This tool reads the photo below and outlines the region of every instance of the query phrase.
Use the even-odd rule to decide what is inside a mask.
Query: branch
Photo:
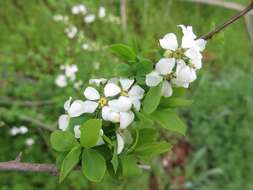
[[[120,6],[121,20],[123,28],[123,30],[126,30],[127,26],[127,0],[120,0]]]
[[[243,16],[245,15],[253,9],[253,1],[252,1],[249,6],[248,6],[237,14],[231,18],[226,21],[226,22],[219,26],[217,28],[210,32],[200,37],[199,38],[207,40],[211,39],[212,37],[226,28],[232,24]]]
[[[57,169],[56,165],[52,164],[48,164],[42,163],[44,164],[38,163],[30,163],[20,162],[22,153],[20,153],[15,160],[4,162],[0,162],[0,171],[14,171],[31,172],[45,172],[49,173],[53,175],[58,175],[59,173],[58,169]]]

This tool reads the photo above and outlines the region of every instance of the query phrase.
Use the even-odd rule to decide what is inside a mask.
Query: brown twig
[[[252,1],[249,6],[248,6],[237,14],[231,18],[226,21],[226,22],[219,26],[217,28],[210,32],[200,37],[199,38],[207,40],[211,39],[212,37],[229,26],[239,19],[240,18],[245,15],[253,9],[253,1]]]
[[[123,30],[126,30],[127,28],[127,0],[120,0],[120,7],[121,19]]]
[[[22,153],[21,153],[15,158],[17,159],[5,162],[0,162],[0,171],[15,171],[32,172],[47,172],[52,174],[53,175],[58,175],[59,173],[58,169],[57,169],[56,165],[52,164],[48,164],[42,163],[44,164],[38,163],[29,163],[21,162]]]

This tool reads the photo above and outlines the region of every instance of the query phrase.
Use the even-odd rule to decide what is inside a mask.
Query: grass
[[[0,84],[1,88],[0,115],[1,126],[0,141],[1,146],[0,157],[1,161],[13,159],[19,152],[23,150],[25,161],[36,162],[54,162],[54,157],[47,144],[49,133],[38,129],[36,125],[20,119],[21,115],[29,116],[42,121],[52,127],[62,111],[63,102],[70,96],[82,97],[82,92],[69,87],[64,89],[57,88],[54,83],[55,78],[59,72],[59,65],[66,63],[73,63],[78,64],[79,68],[78,78],[86,82],[92,76],[113,76],[115,67],[119,61],[102,48],[95,52],[83,51],[77,39],[69,40],[64,33],[64,26],[51,20],[54,14],[70,14],[70,7],[79,1],[58,1],[54,0],[34,1],[27,0],[21,1],[0,1]],[[173,172],[186,176],[188,182],[196,182],[212,168],[220,168],[224,173],[212,176],[198,183],[195,188],[213,190],[226,189],[224,190],[252,189],[253,166],[252,149],[253,144],[252,135],[253,107],[252,88],[252,46],[250,42],[242,19],[209,42],[205,55],[205,67],[200,71],[198,80],[191,88],[188,95],[196,101],[189,109],[180,110],[190,125],[186,139],[194,148],[183,169],[177,168]],[[127,31],[122,30],[120,25],[98,21],[88,26],[84,26],[79,18],[71,16],[71,20],[83,30],[87,38],[100,44],[104,47],[114,43],[125,43],[134,47],[137,52],[156,61],[159,57],[157,40],[168,32],[175,32],[179,34],[178,24],[185,24],[193,26],[197,34],[204,34],[215,26],[234,14],[235,12],[220,8],[202,5],[197,5],[176,0],[172,1],[139,0],[128,2],[128,20]],[[91,189],[130,189],[137,188],[148,189],[149,173],[137,180],[130,179],[126,182],[106,180],[101,184],[90,184],[78,173],[73,173],[65,183],[59,185],[56,177],[52,177],[46,174],[25,174],[4,172],[0,174],[0,185],[2,190],[41,189],[83,189],[87,186]],[[104,2],[88,0],[83,2],[95,12],[101,3],[112,14],[119,16],[119,2],[114,0]],[[160,189],[166,189],[167,184],[171,184],[170,172],[164,172],[158,159],[153,162],[153,169],[160,184]],[[28,134],[24,136],[11,137],[8,130],[15,125],[27,125],[30,129]],[[16,100],[27,100],[34,101],[49,100],[54,102],[50,105],[27,107],[18,105]],[[206,152],[191,169],[190,166],[195,156],[202,147],[206,148]],[[26,137],[34,137],[36,144],[30,147],[23,145]],[[100,62],[100,69],[93,67],[96,62]],[[244,0],[239,0],[235,2],[247,4]]]

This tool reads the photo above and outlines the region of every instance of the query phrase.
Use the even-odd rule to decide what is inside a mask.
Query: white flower
[[[90,45],[88,43],[84,43],[83,45],[82,43],[82,48],[83,50],[87,50],[90,49]]]
[[[106,15],[106,9],[103,7],[99,7],[98,16],[100,18],[104,18]]]
[[[80,125],[75,125],[74,128],[74,133],[76,138],[80,138],[81,134],[80,127]]]
[[[81,85],[82,87],[83,82],[80,80],[74,83],[74,88],[76,89],[80,89]]]
[[[28,146],[32,146],[34,143],[34,139],[32,138],[28,138],[25,140],[25,144]]]
[[[100,79],[91,79],[89,80],[89,84],[92,84],[90,85],[95,84],[96,86],[100,86],[100,84],[105,84],[107,80],[108,79],[102,78],[98,78]]]
[[[95,21],[96,17],[94,14],[90,14],[84,17],[84,22],[88,24],[91,23]]]
[[[117,154],[119,154],[123,151],[125,143],[123,137],[118,133],[116,133],[117,143]]]
[[[59,74],[55,80],[55,84],[59,87],[62,88],[67,86],[67,81],[66,76],[61,74],[60,76]]]
[[[161,58],[157,63],[154,71],[146,75],[146,82],[147,86],[153,87],[158,85],[159,84],[163,81],[162,86],[162,95],[165,97],[169,97],[171,96],[173,92],[172,87],[170,83],[170,80],[174,77],[173,70],[174,66],[175,68],[175,62],[176,62],[174,58]]]
[[[176,35],[174,33],[170,33],[166,34],[163,38],[159,40],[160,44],[163,49],[178,53],[183,55],[179,55],[179,57],[175,57],[177,59],[181,59],[180,57],[185,56],[189,58],[191,63],[195,68],[196,69],[200,69],[202,66],[202,56],[200,52],[201,52],[205,49],[206,41],[202,39],[196,39],[196,35],[194,34],[191,26],[178,25],[181,27],[183,34],[181,48],[179,47]]]
[[[20,134],[26,134],[28,132],[28,128],[25,126],[20,126],[19,131]]]
[[[177,64],[176,73],[176,78],[172,79],[172,83],[176,85],[177,87],[181,87],[188,88],[190,83],[194,81],[197,78],[195,69],[194,69],[187,65],[185,63],[183,60],[179,60]]]
[[[67,126],[68,128],[70,118],[75,117],[77,117],[83,114],[84,113],[91,113],[88,111],[90,111],[88,107],[87,107],[85,102],[81,100],[76,100],[71,103],[72,99],[71,96],[64,104],[64,108],[67,113],[65,114],[63,114],[59,117],[58,122],[59,128],[64,131],[67,130]]]
[[[110,81],[117,84],[118,82],[119,81],[121,87],[121,95],[120,97],[122,97],[122,96],[128,98],[131,102],[136,110],[139,111],[141,105],[140,100],[143,98],[144,94],[145,91],[139,85],[135,84],[133,79],[124,78],[120,78],[119,80],[117,78],[111,78]]]
[[[66,65],[65,68],[65,76],[67,77],[72,81],[74,81],[76,78],[76,72],[78,72],[78,68],[77,65],[73,64],[74,65]]]
[[[11,136],[17,136],[15,135],[19,134],[19,128],[18,128],[15,126],[11,128],[10,133]]]
[[[66,16],[58,14],[59,15],[54,15],[53,18],[54,21],[59,22],[61,21],[66,22],[68,21],[68,16]]]
[[[65,28],[65,32],[70,39],[73,39],[77,33],[78,31],[76,27],[74,26],[70,26],[67,28]]]
[[[120,87],[112,83],[107,83],[104,88],[104,93],[103,91],[104,96],[100,96],[99,92],[94,88],[92,87],[87,87],[84,92],[84,96],[85,96],[87,100],[84,102],[86,107],[90,110],[91,113],[95,112],[95,111],[99,105],[102,107],[102,115],[103,119],[108,120],[109,120],[112,118],[110,118],[106,115],[106,118],[103,117],[103,113],[106,114],[104,113],[108,114],[113,115],[111,112],[111,109],[107,109],[108,106],[107,105],[109,101],[108,99],[109,97],[113,97],[119,94],[120,92]],[[114,119],[112,119],[112,121],[113,122],[119,122]]]
[[[86,14],[87,12],[87,11],[86,7],[82,4],[78,4],[78,5],[73,6],[71,10],[73,12],[71,13],[75,15],[80,14]]]

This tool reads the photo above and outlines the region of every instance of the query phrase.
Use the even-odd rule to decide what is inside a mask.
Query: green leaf
[[[115,45],[111,45],[109,48],[111,52],[118,56],[128,60],[132,60],[136,59],[136,55],[132,48],[126,45],[122,44],[113,44]]]
[[[132,75],[133,75],[131,67],[127,64],[120,64],[116,66],[116,73],[120,76],[124,77],[128,77]]]
[[[170,98],[163,98],[161,99],[159,107],[164,108],[169,108],[184,107],[190,106],[193,102],[193,100],[183,99],[185,98],[175,98],[177,97],[173,98],[169,97]]]
[[[67,155],[64,159],[62,163],[61,168],[59,182],[61,183],[67,176],[71,171],[78,163],[80,159],[81,149],[82,148],[78,145],[79,146],[74,147]]]
[[[145,114],[146,113],[136,111],[135,113],[137,117],[144,125],[148,126],[152,126],[154,124],[153,120],[149,118],[150,117]]]
[[[132,153],[130,152],[134,151],[135,148],[139,140],[139,132],[137,128],[135,127],[133,127],[133,131],[135,131],[131,133],[135,133],[131,136],[133,136],[134,140],[131,146],[131,148],[130,146],[127,152],[127,154]]]
[[[96,182],[98,182],[102,180],[105,174],[106,168],[106,163],[104,158],[100,153],[93,149],[85,149],[82,155],[82,171],[85,176],[91,181]]]
[[[81,132],[80,142],[83,147],[88,148],[95,146],[99,138],[100,128],[101,130],[102,125],[102,121],[99,119],[91,119],[82,124],[80,128]]]
[[[180,118],[175,111],[169,109],[165,109],[163,110],[158,110],[151,114],[150,116],[159,124],[166,129],[170,130],[171,131],[176,132],[180,134],[185,135],[186,131],[187,128],[185,124]]]
[[[141,174],[141,170],[137,164],[135,158],[132,156],[124,156],[121,158],[122,170],[122,175],[125,177],[135,177],[140,175]]]
[[[53,148],[54,149],[58,151],[62,151],[62,152],[71,150],[74,146],[78,145],[78,143],[76,139],[72,133],[67,131],[59,131],[57,130],[52,133],[50,137],[50,141]]]
[[[153,67],[153,63],[149,60],[147,59],[141,58],[136,64],[135,68],[136,74],[140,76],[144,76],[152,71]]]
[[[150,157],[161,154],[162,153],[168,152],[172,147],[172,145],[164,141],[160,142],[155,142],[146,144],[139,147],[135,149],[134,154],[135,152],[135,155],[142,157]]]
[[[143,109],[145,113],[150,114],[154,112],[158,106],[160,102],[161,96],[161,85],[158,85],[158,86],[150,88],[150,89],[146,95],[144,100],[143,103]]]
[[[60,168],[63,162],[63,161],[67,155],[69,153],[67,152],[57,152],[56,157],[56,164],[58,168]]]
[[[116,174],[117,171],[119,166],[119,162],[117,153],[117,149],[116,142],[114,144],[114,149],[113,156],[111,161],[113,168],[113,169]]]
[[[139,129],[139,138],[137,143],[136,148],[139,147],[140,147],[146,144],[154,142],[157,136],[157,130],[153,128],[143,128]]]

